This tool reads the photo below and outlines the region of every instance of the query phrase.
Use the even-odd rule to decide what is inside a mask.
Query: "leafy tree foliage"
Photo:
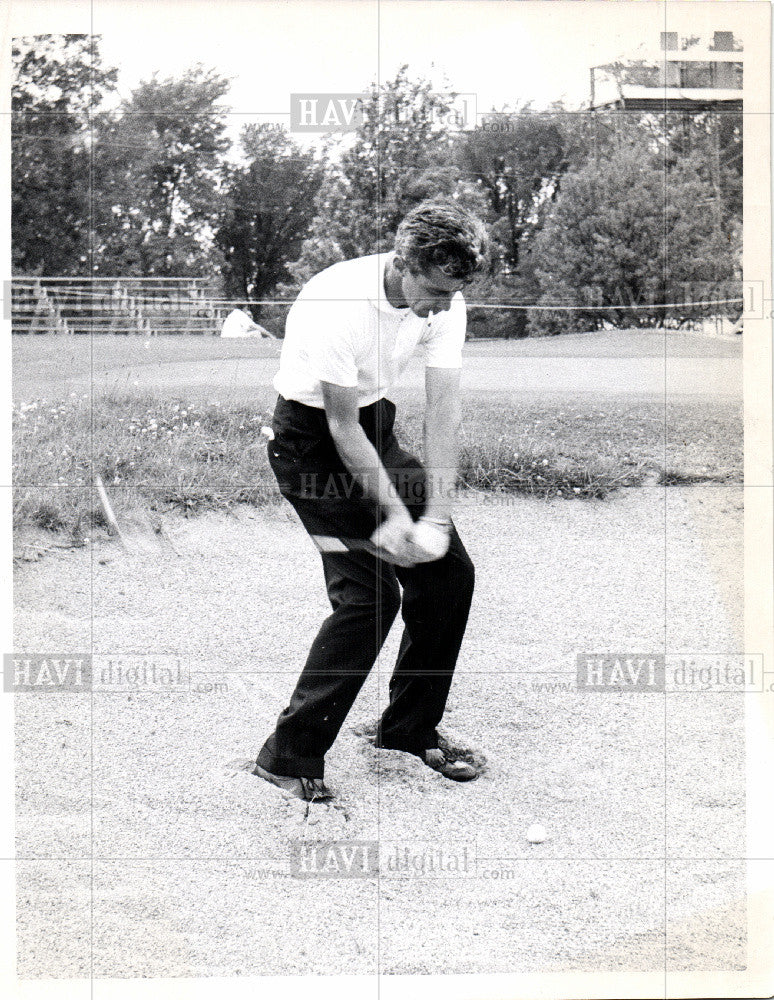
[[[88,275],[91,264],[91,224],[94,187],[90,185],[95,122],[105,99],[114,91],[118,71],[102,66],[98,38],[85,35],[48,35],[17,38],[13,40],[12,127],[12,258],[14,271],[21,274],[62,275]]]
[[[279,282],[292,280],[286,264],[298,257],[304,239],[308,234],[315,210],[315,198],[322,180],[322,167],[313,152],[303,150],[283,132],[261,130],[257,125],[248,125],[242,131],[241,142],[247,161],[247,166],[232,168],[225,184],[224,205],[215,237],[215,244],[222,252],[224,261],[222,274],[225,294],[236,299],[262,299],[268,296]],[[262,309],[258,305],[250,307],[254,318],[259,319]]]
[[[494,219],[493,234],[503,248],[503,259],[508,270],[515,271],[519,263],[521,245],[539,226],[542,202],[551,194],[552,188],[565,164],[564,139],[553,114],[533,112],[526,106],[519,111],[506,114],[492,114],[484,116],[479,129],[461,134],[456,144],[456,161],[463,173],[472,178],[485,193]]]
[[[405,65],[391,81],[368,88],[357,130],[330,138],[315,155],[283,133],[246,126],[241,135],[243,163],[230,162],[224,101],[230,81],[198,64],[176,80],[154,77],[141,83],[127,100],[113,108],[117,71],[102,65],[97,37],[53,34],[13,40],[12,221],[14,271],[22,274],[220,275],[227,296],[254,300],[292,295],[300,284],[332,262],[391,248],[398,222],[416,203],[437,194],[454,198],[490,222],[502,271],[481,276],[470,291],[470,301],[582,305],[578,311],[535,311],[529,319],[531,333],[592,329],[605,320],[627,325],[660,321],[664,309],[599,311],[599,306],[654,305],[680,299],[683,285],[738,280],[741,265],[742,137],[741,114],[570,113],[557,104],[544,113],[528,107],[484,115],[474,132],[458,132],[450,117],[450,95],[439,94],[429,80],[411,77]],[[471,325],[490,335],[524,335],[523,312],[471,311]],[[607,67],[623,80],[649,81],[653,70],[637,62]]]
[[[231,145],[225,133],[227,109],[219,103],[229,88],[229,81],[198,64],[178,79],[159,79],[157,75],[139,85],[106,130],[103,140],[106,147],[105,196],[111,208],[97,232],[100,272],[108,274],[151,275],[195,275],[218,264],[210,251],[224,169],[224,155]]]
[[[679,159],[666,172],[664,161],[641,141],[621,143],[618,149],[598,161],[592,159],[566,175],[554,209],[534,243],[531,262],[540,292],[538,304],[563,304],[589,307],[575,311],[537,311],[530,318],[532,333],[554,333],[598,328],[606,319],[617,325],[651,325],[661,321],[664,313],[661,309],[595,311],[594,307],[627,306],[656,306],[679,300],[687,284],[696,289],[734,280],[734,257],[728,236],[718,225],[710,207],[714,196],[711,185],[700,176],[695,159]]]
[[[362,122],[353,137],[345,137],[338,149],[329,146],[328,155],[330,167],[316,198],[316,212],[310,236],[304,243],[300,258],[289,267],[297,285],[336,261],[390,249],[399,222],[412,207],[428,197],[443,195],[459,198],[465,204],[486,212],[485,200],[474,184],[466,184],[452,161],[448,118],[451,111],[449,97],[435,92],[429,80],[409,78],[407,66],[402,67],[394,79],[379,86],[373,84],[363,105]]]

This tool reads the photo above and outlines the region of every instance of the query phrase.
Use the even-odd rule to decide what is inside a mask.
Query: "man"
[[[378,552],[356,548],[322,552],[324,575],[333,612],[320,628],[290,701],[259,754],[254,773],[296,796],[310,800],[332,797],[323,782],[325,759],[400,609],[406,626],[375,745],[410,752],[453,781],[476,778],[476,769],[439,747],[436,728],[442,717],[471,602],[475,570],[449,516],[457,469],[457,434],[460,421],[460,370],[467,315],[461,289],[484,267],[487,238],[482,223],[452,202],[430,201],[415,207],[398,227],[394,251],[337,263],[309,280],[290,309],[275,388],[279,392],[268,456],[283,495],[292,504],[310,535],[374,540]],[[420,343],[425,349],[426,400],[423,465],[400,448],[392,432],[396,406],[386,396]]]

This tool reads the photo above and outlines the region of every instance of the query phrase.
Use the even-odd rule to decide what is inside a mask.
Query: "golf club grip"
[[[392,554],[369,539],[342,537],[338,536],[316,535],[310,535],[320,554],[344,553],[350,551],[365,551],[387,562],[402,566],[406,565],[410,566],[418,562],[428,561],[427,557],[406,562],[395,558]]]
[[[384,553],[374,542],[369,539],[352,538],[322,535],[310,535],[320,553],[327,553],[344,552],[354,550],[366,551],[376,556]]]

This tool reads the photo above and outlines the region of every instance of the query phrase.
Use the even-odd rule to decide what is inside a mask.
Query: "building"
[[[640,52],[633,60],[591,68],[591,110],[680,111],[692,113],[725,111],[742,112],[743,64],[742,47],[730,31],[715,31],[710,42],[695,37],[679,38],[678,32],[661,32],[660,48],[652,52]]]

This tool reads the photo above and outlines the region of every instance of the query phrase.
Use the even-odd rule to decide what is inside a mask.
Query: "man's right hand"
[[[371,536],[371,541],[385,552],[385,557],[391,562],[400,566],[409,567],[414,565],[418,561],[413,546],[413,534],[414,524],[408,512],[404,509],[392,511]]]

